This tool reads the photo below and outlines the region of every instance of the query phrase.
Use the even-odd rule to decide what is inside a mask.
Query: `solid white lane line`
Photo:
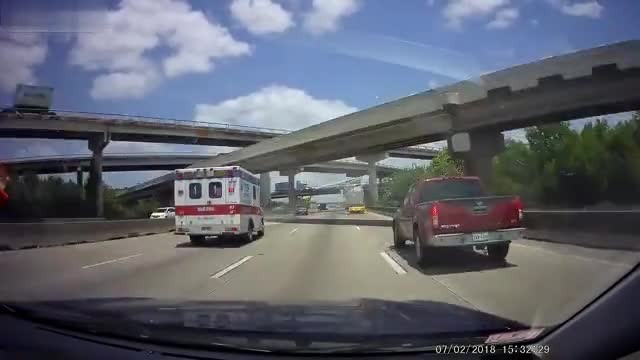
[[[388,263],[395,272],[401,275],[403,275],[407,273],[394,259],[385,252],[381,252],[380,254],[383,259]]]
[[[210,277],[213,278],[218,279],[226,274],[232,270],[238,267],[252,258],[254,256],[245,256],[245,257],[227,267],[213,275]]]
[[[621,263],[616,263],[611,261],[593,258],[578,255],[570,254],[565,254],[557,252],[554,252],[550,250],[528,245],[512,243],[511,245],[518,247],[532,249],[532,250],[554,255],[562,257],[570,257],[590,262],[596,262],[608,265],[620,266],[625,267],[630,267],[633,265]]]
[[[290,235],[291,235],[297,231],[299,229],[297,228],[293,229],[290,233]]]
[[[357,231],[358,230],[361,230],[359,226],[356,226]]]
[[[85,269],[94,267],[111,263],[124,260],[135,257],[143,255],[145,253],[140,253],[138,254],[132,255],[120,258],[107,261],[94,264],[81,267],[83,268],[81,269]]]

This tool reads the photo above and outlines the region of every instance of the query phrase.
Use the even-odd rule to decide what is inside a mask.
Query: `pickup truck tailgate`
[[[449,199],[441,200],[431,203],[431,207],[436,206],[438,214],[439,226],[438,233],[462,233],[482,231],[488,231],[506,228],[510,227],[519,226],[518,215],[518,208],[516,204],[516,198],[512,196],[490,196],[484,197]]]

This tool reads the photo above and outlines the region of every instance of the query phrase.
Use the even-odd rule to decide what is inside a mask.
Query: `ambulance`
[[[177,169],[174,185],[176,233],[188,235],[192,243],[197,244],[202,243],[207,236],[230,237],[241,239],[248,242],[264,235],[265,231],[263,212],[260,206],[260,192],[259,179],[251,173],[237,166],[196,168]]]

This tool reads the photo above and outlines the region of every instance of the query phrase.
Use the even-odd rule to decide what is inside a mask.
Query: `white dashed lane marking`
[[[132,258],[137,257],[143,255],[143,253],[139,253],[139,254],[132,255],[120,258],[102,262],[90,265],[83,266],[82,269],[85,269],[103,265],[119,261],[121,261]]]
[[[250,260],[253,256],[245,256],[245,257],[227,267],[222,270],[211,276],[211,278],[218,279],[220,278],[229,272],[238,267],[244,263]]]

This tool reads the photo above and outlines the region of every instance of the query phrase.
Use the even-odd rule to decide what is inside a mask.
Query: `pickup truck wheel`
[[[206,236],[198,235],[190,235],[189,238],[190,238],[190,242],[194,245],[201,245],[204,243],[205,237]]]
[[[405,244],[405,240],[403,240],[400,236],[399,230],[396,223],[394,221],[393,226],[393,239],[394,247],[399,248],[404,246]]]
[[[264,227],[263,230],[259,230],[257,233],[257,238],[262,238],[264,236],[265,232]]]
[[[425,250],[425,248],[420,238],[419,232],[415,229],[414,228],[413,238],[415,246],[416,260],[416,261],[418,265],[423,266],[427,264],[428,260],[428,255]]]
[[[489,245],[487,245],[487,252],[489,257],[494,260],[499,261],[504,261],[507,255],[509,250],[510,245],[509,241],[505,243],[501,243]]]

